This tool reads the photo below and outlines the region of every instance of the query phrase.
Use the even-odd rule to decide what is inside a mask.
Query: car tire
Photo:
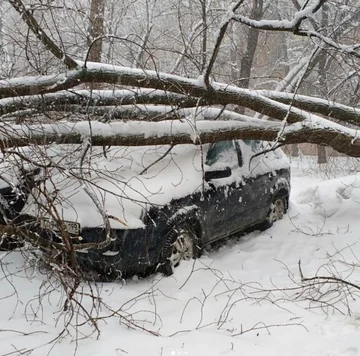
[[[183,224],[179,224],[173,227],[166,239],[160,256],[160,261],[157,268],[157,271],[160,272],[166,276],[170,276],[174,273],[174,269],[180,264],[182,260],[190,260],[196,258],[198,255],[197,236],[194,230],[191,225],[185,223]]]
[[[271,202],[270,208],[265,221],[260,224],[259,223],[258,230],[263,231],[273,226],[274,222],[282,219],[287,210],[287,197],[286,197],[278,195],[272,199],[272,204]]]

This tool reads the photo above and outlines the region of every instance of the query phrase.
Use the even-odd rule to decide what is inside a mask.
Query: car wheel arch
[[[283,186],[282,187],[276,190],[271,196],[270,202],[269,205],[269,210],[267,213],[265,220],[256,225],[256,229],[263,231],[271,227],[272,226],[274,221],[269,221],[268,219],[272,208],[271,207],[279,198],[283,200],[284,206],[283,204],[284,209],[283,213],[286,213],[288,209],[289,205],[289,198],[290,192],[288,188],[289,187]]]
[[[201,222],[200,223],[201,217],[201,210],[199,206],[192,204],[194,205],[185,206],[178,208],[174,207],[172,215],[168,219],[168,226],[174,226],[181,223],[186,223],[190,225],[194,229],[198,239],[200,240],[202,237],[203,228]]]
[[[175,267],[177,267],[182,259],[197,258],[199,257],[199,247],[198,238],[192,223],[190,220],[184,221],[178,220],[182,222],[177,222],[171,225],[168,233],[164,237],[159,257],[156,268],[156,270],[166,276],[172,275]],[[179,243],[180,249],[176,249],[178,245],[177,241],[183,241]],[[177,260],[177,263],[174,263],[174,256]],[[192,252],[185,257],[184,257],[190,251]]]
[[[162,273],[167,276],[173,274],[172,268],[168,262],[170,245],[174,244],[174,237],[182,230],[183,230],[193,236],[194,240],[194,249],[195,253],[193,258],[197,258],[200,257],[202,244],[202,235],[203,229],[199,217],[199,207],[194,208],[192,206],[191,209],[182,208],[177,210],[167,221],[168,226],[167,231],[163,236],[161,244],[161,248],[156,269],[157,271]]]
[[[286,212],[289,206],[289,197],[290,193],[287,187],[283,187],[281,188],[276,190],[273,194],[271,199],[272,203],[276,198],[282,197],[280,198],[284,198],[285,206],[285,210]]]

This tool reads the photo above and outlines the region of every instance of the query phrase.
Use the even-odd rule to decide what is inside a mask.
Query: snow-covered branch
[[[219,120],[215,121],[203,120],[196,121],[196,133],[194,127],[186,121],[145,122],[141,121],[117,122],[108,124],[94,121],[89,129],[89,122],[47,124],[43,125],[14,125],[10,126],[3,124],[0,128],[0,147],[4,149],[13,146],[18,147],[36,144],[80,144],[91,135],[91,141],[93,146],[127,146],[193,144],[201,144],[224,140],[239,139],[275,141],[282,144],[306,142],[324,145],[329,145],[341,153],[360,158],[360,140],[357,130],[347,128],[324,119],[313,117],[313,119],[284,126],[282,122],[265,121],[258,119],[242,117],[239,121],[227,121]],[[213,115],[219,114],[214,110]]]
[[[18,97],[0,99],[0,115],[10,114],[22,110],[34,109],[38,111],[46,111],[53,110],[55,111],[74,112],[74,104],[83,111],[92,108],[108,107],[109,110],[118,109],[126,105],[154,104],[161,105],[170,105],[176,107],[194,107],[199,103],[199,99],[178,94],[170,93],[160,90],[135,88],[130,90],[79,90],[63,91],[41,95],[33,95]],[[105,108],[101,111],[105,112]]]
[[[0,81],[0,97],[13,96],[0,100],[0,114],[2,115],[21,110],[33,109],[40,110],[61,110],[75,112],[80,108],[80,112],[88,112],[100,115],[115,113],[129,113],[130,107],[119,108],[123,105],[133,105],[137,106],[144,104],[169,105],[172,111],[181,108],[212,105],[220,105],[225,106],[229,104],[237,105],[248,108],[277,120],[282,120],[286,118],[289,123],[301,121],[309,118],[308,111],[341,121],[358,125],[359,109],[322,99],[313,97],[275,91],[251,90],[214,82],[211,90],[206,89],[197,79],[191,79],[153,71],[146,71],[124,67],[118,67],[102,64],[88,63],[88,68],[52,76],[26,77],[4,81]],[[90,82],[113,83],[127,85],[133,88],[125,90],[83,90],[63,91],[51,93],[57,89],[70,88],[80,84]],[[149,118],[155,109],[150,107],[142,112],[149,111]],[[134,108],[134,113],[140,113],[139,109]],[[76,104],[81,107],[71,107]],[[38,95],[28,95],[33,93]],[[156,115],[162,113],[158,111]]]
[[[70,89],[81,84],[90,83],[106,83],[108,84],[157,89],[172,93],[181,94],[186,97],[196,97],[200,99],[204,105],[223,105],[234,104],[248,108],[265,115],[282,120],[286,117],[289,122],[302,121],[307,115],[288,106],[244,89],[219,83],[213,83],[210,91],[205,87],[201,81],[168,74],[159,72],[136,69],[93,63],[88,63],[86,68],[84,68],[52,76],[44,76],[25,78],[13,79],[6,81],[0,81],[0,98],[16,96],[41,95],[66,89]]]
[[[222,42],[226,32],[228,26],[231,21],[235,11],[243,4],[244,0],[240,0],[233,4],[232,4],[226,13],[220,26],[215,45],[211,56],[203,75],[204,81],[205,86],[209,89],[211,89],[210,80],[210,75],[212,70],[220,48]]]
[[[257,91],[257,93],[265,96],[272,99],[285,104],[290,104],[300,109],[325,116],[330,118],[355,125],[359,125],[360,121],[360,109],[353,107],[334,102],[334,101],[313,97],[303,95],[288,93],[272,91]]]
[[[309,6],[296,12],[291,20],[265,20],[267,19],[256,20],[240,15],[234,15],[231,19],[247,26],[261,30],[268,31],[292,32],[296,35],[318,39],[319,40],[326,45],[343,53],[355,56],[356,57],[360,57],[360,53],[356,50],[359,48],[358,44],[353,46],[346,44],[347,45],[340,44],[331,38],[322,34],[318,31],[314,21],[311,17],[314,14],[325,4],[327,0],[318,0]],[[311,23],[314,28],[314,30],[305,29],[300,27],[305,18],[311,20]]]
[[[317,0],[311,5],[300,10],[296,12],[291,20],[267,20],[263,19],[261,20],[257,20],[251,19],[245,16],[239,15],[234,15],[232,18],[233,20],[241,23],[251,27],[263,30],[276,31],[287,31],[296,33],[300,26],[303,21],[311,16],[317,12],[324,4],[328,0]]]

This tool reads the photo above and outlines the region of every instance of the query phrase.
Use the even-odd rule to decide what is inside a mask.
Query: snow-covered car
[[[102,243],[107,237],[110,242],[103,248],[84,248],[77,251],[78,260],[85,271],[90,271],[103,279],[109,280],[157,270],[169,275],[181,260],[195,258],[205,246],[249,228],[264,229],[272,225],[274,221],[282,218],[288,207],[290,180],[289,162],[281,150],[265,152],[261,141],[248,141],[234,140],[196,146],[192,145],[97,148],[85,151],[70,145],[55,145],[47,149],[47,156],[52,162],[43,183],[34,189],[22,211],[22,216],[30,217],[36,221],[33,229],[44,238],[62,243],[64,228],[75,244]]]

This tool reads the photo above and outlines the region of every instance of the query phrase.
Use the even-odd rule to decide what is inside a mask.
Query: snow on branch
[[[288,31],[296,33],[299,27],[304,20],[310,17],[314,14],[324,5],[327,0],[317,0],[311,5],[296,12],[291,20],[254,20],[247,17],[241,15],[237,15],[232,17],[233,20],[241,23],[251,27],[263,30],[278,31]]]
[[[305,30],[299,29],[296,33],[297,35],[301,35],[301,36],[317,38],[327,45],[345,54],[353,55],[354,56],[360,58],[360,53],[356,51],[359,47],[359,43],[354,46],[344,45],[339,44],[330,38],[326,36],[321,35],[319,32],[311,30]]]
[[[309,112],[323,115],[327,117],[357,125],[360,110],[355,108],[318,98],[274,91],[256,90],[251,90],[214,82],[210,91],[197,80],[163,73],[96,63],[88,63],[88,68],[50,76],[26,77],[0,81],[0,97],[5,98],[0,101],[0,115],[26,109],[67,110],[73,113],[80,108],[80,112],[101,115],[114,114],[113,118],[121,118],[131,113],[128,108],[118,108],[122,105],[135,105],[146,104],[171,105],[173,110],[180,108],[205,106],[210,105],[220,105],[225,106],[229,104],[242,106],[277,120],[282,120],[286,119],[289,124],[309,119]],[[91,82],[124,85],[132,88],[125,90],[82,90],[60,91],[64,89],[70,89],[82,84]],[[97,108],[89,108],[103,106],[103,109]],[[140,110],[135,108],[134,114]]]
[[[281,144],[306,142],[324,145],[329,145],[339,152],[356,157],[360,157],[360,140],[356,130],[344,127],[324,119],[314,117],[310,120],[296,123],[285,126],[281,122],[265,121],[258,119],[247,120],[244,118],[240,121],[226,121],[220,120],[216,121],[202,120],[196,121],[196,125],[190,124],[186,120],[182,121],[145,122],[141,121],[115,122],[110,124],[93,121],[90,128],[88,122],[47,124],[43,125],[11,125],[1,124],[0,129],[0,147],[4,149],[13,146],[18,147],[39,144],[43,145],[55,143],[62,144],[79,144],[90,137],[93,146],[111,145],[116,146],[127,146],[193,144],[201,144],[224,140],[239,139],[274,141]]]
[[[195,79],[186,78],[159,72],[95,63],[88,63],[87,68],[83,68],[52,76],[27,77],[0,81],[0,98],[17,96],[42,95],[55,92],[66,89],[70,89],[85,83],[103,83],[126,86],[158,89],[171,93],[180,94],[186,97],[196,97],[201,105],[223,105],[232,104],[242,106],[271,117],[282,120],[285,118],[291,122],[301,121],[307,117],[306,113],[291,108],[287,105],[280,103],[258,94],[237,87],[219,83],[213,83],[210,91]]]
[[[121,109],[120,106],[128,105],[132,104],[136,105],[143,104],[171,105],[177,107],[193,107],[200,103],[198,98],[193,98],[178,94],[170,93],[160,90],[135,88],[130,90],[79,90],[63,91],[41,95],[31,95],[19,97],[0,99],[0,115],[7,115],[22,110],[34,109],[40,112],[43,110],[47,111],[52,110],[56,111],[73,112],[77,109],[81,110],[86,110],[91,107],[104,107],[104,110],[99,109],[98,111],[106,112],[105,107],[113,106],[114,109]]]

